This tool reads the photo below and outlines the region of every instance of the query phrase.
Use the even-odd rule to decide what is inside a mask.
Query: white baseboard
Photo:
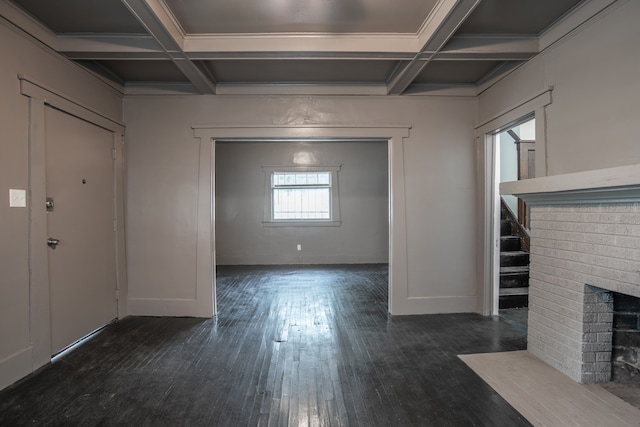
[[[13,354],[0,361],[0,390],[4,389],[32,372],[32,347],[28,347]]]
[[[346,264],[385,264],[389,262],[388,256],[350,256],[338,255],[334,256],[326,255],[315,256],[311,255],[301,255],[300,257],[282,256],[253,256],[249,257],[245,256],[217,256],[217,265],[320,265],[325,264],[329,265]]]
[[[415,297],[393,302],[392,313],[396,315],[428,314],[451,313],[477,313],[477,296],[459,296],[457,297]]]
[[[191,317],[202,317],[202,313],[199,313],[197,300],[191,299],[155,299],[133,298],[127,298],[128,315],[150,316]]]

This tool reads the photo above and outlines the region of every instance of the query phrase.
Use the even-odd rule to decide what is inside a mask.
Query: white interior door
[[[60,243],[48,250],[51,316],[52,355],[117,317],[116,284],[115,236],[113,224],[114,212],[114,172],[112,156],[113,136],[111,132],[48,106],[45,111],[46,131],[46,163],[47,197],[53,198],[54,208],[47,215],[48,239],[58,239]]]

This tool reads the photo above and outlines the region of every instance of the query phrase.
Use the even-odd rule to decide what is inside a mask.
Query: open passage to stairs
[[[501,208],[500,258],[499,309],[528,307],[529,258],[529,254],[526,247],[526,240],[528,237],[525,232],[520,226],[516,217],[502,199]]]

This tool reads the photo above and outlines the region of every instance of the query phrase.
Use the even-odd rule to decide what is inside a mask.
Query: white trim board
[[[536,178],[502,183],[500,187],[500,194],[511,194],[516,195],[533,204],[601,203],[605,201],[634,202],[640,201],[640,164],[631,165]]]

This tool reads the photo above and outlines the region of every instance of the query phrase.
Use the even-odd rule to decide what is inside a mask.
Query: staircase
[[[518,222],[516,217],[502,200],[501,207],[500,260],[499,309],[510,308],[522,308],[528,306],[529,257],[528,248],[528,233]]]

